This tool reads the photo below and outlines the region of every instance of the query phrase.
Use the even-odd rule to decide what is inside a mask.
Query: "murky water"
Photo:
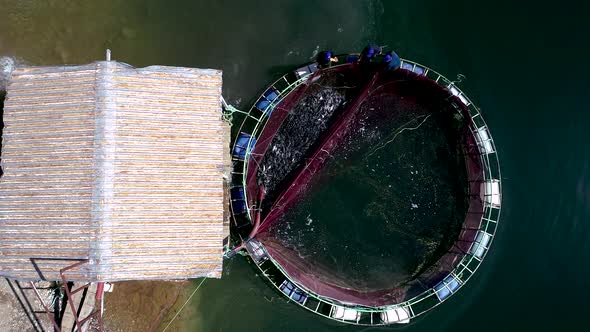
[[[504,200],[501,222],[493,248],[477,275],[455,296],[442,306],[403,329],[421,331],[523,331],[585,330],[590,268],[590,151],[588,147],[590,111],[586,102],[590,95],[586,21],[588,6],[586,2],[510,1],[392,1],[356,0],[309,2],[289,0],[271,2],[258,0],[187,1],[130,0],[79,1],[71,0],[0,0],[0,53],[31,64],[85,63],[104,58],[104,48],[111,48],[115,59],[139,66],[158,64],[220,68],[224,70],[224,97],[244,109],[269,81],[298,64],[309,60],[316,50],[329,47],[338,52],[358,50],[370,40],[389,45],[402,56],[427,64],[452,77],[459,72],[468,76],[461,86],[481,106],[499,148],[504,178]],[[179,317],[182,322],[175,330],[198,331],[368,331],[366,329],[333,323],[286,303],[261,280],[240,256],[226,262],[223,280],[208,280]]]
[[[457,111],[447,105],[446,96],[437,100],[432,93],[424,97],[427,87],[422,83],[405,81],[404,86],[376,92],[364,100],[358,111],[352,110],[354,115],[339,132],[341,139],[324,146],[328,160],[311,181],[297,184],[303,197],[292,204],[272,227],[270,234],[262,237],[275,239],[286,249],[281,252],[296,266],[303,263],[298,261],[302,258],[311,264],[304,273],[327,284],[365,292],[408,287],[411,282],[420,277],[449,250],[458,237],[467,212],[467,180],[464,157],[458,153],[460,138],[457,128],[461,126]],[[274,155],[276,149],[272,148],[267,154]],[[338,148],[330,149],[331,144],[338,144]],[[395,78],[386,80],[390,85]],[[311,164],[311,157],[304,162]]]

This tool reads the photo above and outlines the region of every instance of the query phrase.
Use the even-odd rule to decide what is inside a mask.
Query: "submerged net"
[[[478,187],[468,188],[468,183],[479,176],[479,165],[476,158],[469,157],[469,152],[474,145],[466,123],[467,113],[444,89],[428,79],[404,70],[388,71],[351,65],[321,71],[282,101],[275,110],[252,153],[247,180],[251,206],[260,206],[262,224],[255,236],[265,244],[269,253],[292,278],[316,293],[350,303],[377,306],[402,301],[430,287],[448,273],[467,250],[477,218],[468,216],[479,214]],[[260,203],[254,197],[264,197]]]
[[[312,150],[317,147],[327,131],[364,86],[369,77],[366,73],[355,71],[342,71],[339,67],[322,71],[310,78],[308,83],[299,87],[277,106],[253,149],[247,179],[248,191],[251,197],[257,197],[260,186],[264,187],[265,198],[261,204],[265,215],[269,212],[272,204],[279,194],[283,192],[296,171],[300,169]]]

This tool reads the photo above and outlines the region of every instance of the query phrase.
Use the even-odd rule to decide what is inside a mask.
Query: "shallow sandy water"
[[[165,328],[196,287],[196,283],[192,281],[130,281],[116,283],[113,292],[105,294],[104,329],[109,332],[161,331]],[[184,331],[189,326],[198,325],[198,313],[195,305],[187,305],[176,319],[168,326],[168,331]],[[191,303],[195,303],[198,292],[192,299]]]

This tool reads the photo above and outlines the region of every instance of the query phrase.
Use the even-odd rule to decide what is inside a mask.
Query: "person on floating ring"
[[[316,61],[318,64],[319,69],[320,68],[326,68],[330,66],[333,62],[338,62],[338,58],[333,56],[331,51],[323,51],[317,54]]]
[[[399,56],[393,51],[388,51],[383,57],[383,63],[385,64],[385,68],[388,70],[397,70],[401,65],[401,60]]]

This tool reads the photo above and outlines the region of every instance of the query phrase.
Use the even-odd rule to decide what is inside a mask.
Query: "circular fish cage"
[[[235,135],[232,150],[233,165],[231,195],[232,235],[240,244],[235,250],[244,249],[269,283],[293,302],[308,310],[333,320],[356,325],[404,324],[444,302],[468,281],[481,264],[494,238],[501,210],[501,175],[496,147],[478,107],[451,81],[432,69],[412,61],[402,59],[400,68],[392,72],[378,66],[368,69],[352,61],[320,70],[315,63],[308,64],[279,78],[264,91],[249,110]],[[352,178],[379,194],[371,202],[363,205],[363,214],[378,224],[376,231],[368,224],[346,234],[362,234],[368,230],[371,241],[348,239],[332,243],[347,255],[351,243],[362,247],[356,256],[371,256],[366,266],[376,266],[380,276],[369,283],[362,279],[372,272],[360,263],[352,267],[334,264],[316,252],[323,248],[313,244],[338,235],[333,229],[346,228],[344,223],[322,233],[314,228],[308,211],[322,210],[337,195],[332,190],[335,179],[346,184],[344,191],[349,195],[369,196],[357,190]],[[418,127],[423,132],[403,141],[419,157],[400,164],[404,151],[395,150],[392,142],[403,138],[402,132],[418,132]],[[292,242],[311,236],[311,244],[297,247],[297,243],[286,245],[284,236],[295,218],[304,229]],[[333,208],[333,220],[354,220],[356,211],[340,211]],[[397,197],[399,187],[412,193],[410,207],[398,206],[396,202],[407,200]],[[388,265],[388,254],[397,250],[406,253],[404,259]],[[444,186],[431,179],[448,178],[449,183],[460,181],[459,185]],[[449,169],[429,170],[433,160]],[[310,195],[323,203],[317,206],[305,199]],[[390,174],[394,168],[398,171],[407,169],[410,175]],[[321,112],[309,112],[311,105],[322,105]],[[430,206],[430,201],[436,201],[435,207],[420,211],[419,205]],[[423,141],[437,140],[439,145],[429,148]],[[402,123],[396,130],[390,130],[392,121]],[[362,177],[363,172],[377,175]],[[354,58],[354,54],[339,57]],[[381,243],[384,249],[372,244]]]

